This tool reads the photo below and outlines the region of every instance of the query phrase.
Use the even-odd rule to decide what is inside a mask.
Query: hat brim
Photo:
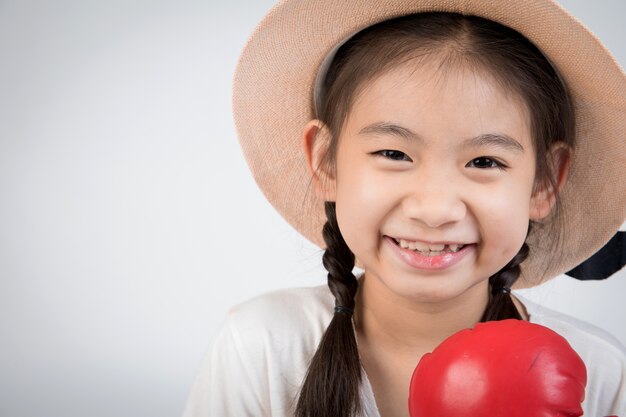
[[[313,92],[318,71],[331,49],[367,26],[402,15],[424,12],[453,12],[484,17],[515,29],[537,45],[560,72],[570,88],[577,114],[577,144],[568,180],[561,194],[563,227],[559,236],[561,252],[557,257],[553,251],[556,236],[550,234],[550,227],[534,228],[529,237],[530,256],[522,265],[522,275],[516,284],[517,288],[530,287],[571,269],[592,255],[614,235],[626,217],[626,75],[611,54],[589,30],[552,0],[479,0],[475,1],[427,0],[318,0],[298,1],[286,0],[277,4],[256,28],[242,54],[234,77],[233,100],[234,118],[241,146],[255,180],[268,200],[290,224],[312,242],[323,247],[321,231],[325,219],[322,200],[317,199],[310,184],[310,176],[302,147],[303,128],[313,117]]]

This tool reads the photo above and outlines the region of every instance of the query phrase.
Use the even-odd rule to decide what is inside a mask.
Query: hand
[[[519,320],[504,320],[476,324],[474,328],[461,331],[448,338],[430,353],[423,356],[413,374],[410,386],[409,401],[410,417],[578,417],[583,414],[581,404],[584,399],[587,376],[583,361],[562,336],[543,326]]]

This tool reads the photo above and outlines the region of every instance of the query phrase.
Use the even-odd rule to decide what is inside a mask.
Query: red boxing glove
[[[582,360],[563,337],[548,328],[524,321],[513,319],[480,323],[472,329],[467,329],[454,334],[443,342],[431,353],[424,355],[415,369],[411,380],[409,398],[410,417],[575,417],[583,415],[581,404],[584,399],[587,379],[586,368]]]

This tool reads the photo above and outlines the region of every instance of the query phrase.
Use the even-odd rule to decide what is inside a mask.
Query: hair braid
[[[518,253],[514,256],[512,260],[499,271],[489,278],[491,293],[490,299],[482,318],[481,321],[489,321],[509,319],[523,319],[514,304],[510,292],[511,287],[517,280],[521,273],[521,263],[529,256],[529,247],[525,241]]]
[[[336,217],[335,202],[326,202],[325,205],[326,214],[328,219],[323,228],[323,237],[327,247],[323,256],[323,264],[328,272],[328,285],[336,301],[336,305],[340,305],[352,309],[354,306],[354,298],[356,294],[358,283],[352,271],[355,264],[355,257],[345,242],[340,232]]]
[[[348,417],[353,416],[360,410],[359,393],[361,378],[361,368],[351,314],[358,285],[357,280],[352,271],[356,259],[342,237],[337,222],[334,202],[325,202],[327,221],[323,229],[323,236],[327,247],[323,256],[323,264],[328,272],[328,285],[335,298],[336,311],[321,340],[309,367],[301,390],[296,409],[296,417]]]

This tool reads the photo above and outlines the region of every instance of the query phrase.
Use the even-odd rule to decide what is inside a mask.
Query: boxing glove
[[[577,417],[583,414],[581,404],[584,399],[587,379],[586,368],[582,360],[563,337],[546,327],[520,320],[508,320],[479,323],[472,329],[463,330],[449,337],[430,353],[423,356],[415,369],[410,384],[409,407],[410,417]]]

